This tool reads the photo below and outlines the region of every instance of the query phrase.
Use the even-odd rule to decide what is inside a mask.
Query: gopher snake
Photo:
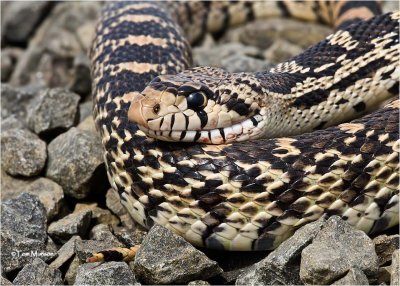
[[[106,4],[91,52],[96,125],[102,137],[109,180],[113,188],[119,192],[122,202],[134,219],[143,226],[149,227],[155,222],[173,230],[195,245],[228,250],[272,250],[300,226],[326,215],[338,214],[354,226],[367,232],[377,232],[398,224],[399,157],[398,122],[399,101],[395,101],[370,115],[335,127],[295,136],[219,145],[168,143],[149,138],[146,134],[166,140],[219,143],[263,137],[287,136],[335,125],[370,110],[397,92],[399,71],[398,12],[361,20],[373,16],[379,9],[374,3],[348,2],[275,2],[264,1],[252,3],[204,2],[185,3],[121,2]],[[184,31],[192,43],[200,40],[206,30],[219,35],[229,26],[239,24],[246,20],[273,15],[282,15],[323,22],[337,26],[335,33],[290,61],[279,65],[270,71],[250,74],[228,74],[215,68],[197,68],[185,71],[191,65],[191,52]],[[175,76],[155,76],[179,73]],[[213,118],[216,110],[222,112]],[[269,96],[267,105],[264,96]]]

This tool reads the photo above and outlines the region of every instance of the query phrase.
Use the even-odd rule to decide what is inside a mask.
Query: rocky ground
[[[158,226],[152,228],[148,233],[136,226],[120,203],[117,194],[110,188],[103,164],[101,141],[95,130],[91,112],[91,86],[89,60],[87,56],[101,4],[97,2],[69,3],[42,2],[2,2],[1,91],[1,261],[2,285],[37,284],[178,284],[200,285],[221,284],[333,284],[337,285],[384,284],[399,285],[399,236],[396,229],[373,238],[353,229],[338,217],[333,217],[327,221],[317,221],[298,230],[295,235],[273,252],[219,252],[195,248],[170,231]],[[222,67],[229,71],[251,71],[265,69],[300,52],[304,48],[329,34],[331,29],[315,24],[308,24],[289,20],[272,19],[250,23],[231,30],[218,42],[208,35],[200,46],[194,48],[194,57],[196,64]],[[83,262],[93,253],[115,246],[129,247],[138,244],[143,244],[133,263],[116,262],[87,264]],[[393,1],[384,7],[388,10],[395,10],[397,3]]]

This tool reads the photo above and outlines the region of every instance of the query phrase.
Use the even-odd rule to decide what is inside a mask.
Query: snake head
[[[163,75],[155,78],[141,93],[132,100],[128,115],[129,120],[138,124],[139,128],[151,137],[166,141],[193,142],[212,144],[219,144],[256,138],[260,130],[258,126],[263,118],[259,113],[260,109],[257,98],[261,94],[256,94],[251,88],[249,79],[244,78],[244,74],[228,75],[222,69],[202,67],[188,70],[176,75]]]

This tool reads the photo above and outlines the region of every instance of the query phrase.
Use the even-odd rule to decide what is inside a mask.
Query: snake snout
[[[140,94],[134,97],[131,103],[130,107],[128,111],[128,119],[131,121],[136,123],[141,126],[148,128],[148,121],[158,117],[158,112],[160,108],[160,104],[158,99],[154,97],[148,96],[144,96]]]

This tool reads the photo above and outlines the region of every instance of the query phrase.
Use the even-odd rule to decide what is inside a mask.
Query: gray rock
[[[391,266],[386,266],[382,267],[379,267],[377,276],[376,283],[374,279],[371,284],[382,284],[383,283],[387,285],[390,285],[391,275]]]
[[[194,285],[192,286],[197,285],[211,285],[209,282],[201,280],[194,280],[196,281],[192,281],[187,284],[190,285]]]
[[[2,132],[12,129],[25,129],[26,127],[23,121],[19,120],[13,113],[12,115],[8,117],[3,120],[1,120],[1,128]]]
[[[112,212],[118,216],[120,220],[122,225],[129,229],[135,229],[136,222],[135,224],[135,222],[129,214],[125,207],[122,205],[118,192],[111,188],[107,191],[106,196],[106,204],[107,208],[111,210]]]
[[[1,135],[1,150],[2,148],[1,164],[6,172],[12,175],[33,176],[39,174],[42,170],[44,168],[47,156],[46,149],[46,143],[34,134],[25,129],[11,129],[4,131]]]
[[[363,232],[355,229],[347,223],[337,216],[332,216],[328,221],[325,227],[320,231],[311,244],[304,249],[301,256],[300,276],[302,281],[307,284],[329,284],[341,278],[352,268],[357,267],[365,273],[369,277],[374,277],[378,271],[378,258],[375,252],[374,246],[370,238]]]
[[[232,55],[221,60],[221,67],[227,71],[232,73],[237,72],[252,72],[259,71],[268,70],[274,66],[270,63],[266,61],[247,56],[243,55]]]
[[[81,265],[78,270],[76,278],[75,285],[133,285],[137,284],[134,273],[132,271],[125,262],[108,262],[100,265],[97,263],[90,263]]]
[[[62,275],[61,271],[57,269],[50,267],[41,259],[37,258],[32,263],[27,265],[21,270],[13,281],[13,285],[58,285],[63,284]]]
[[[25,192],[37,196],[43,205],[46,211],[47,221],[51,221],[55,216],[59,214],[64,196],[63,190],[59,185],[52,181],[46,178],[41,177],[36,179],[23,180],[19,178],[18,179],[7,175],[6,173],[2,172],[1,177],[1,186],[2,190],[1,195],[1,199],[4,200],[14,198]]]
[[[19,48],[13,48],[15,47],[11,48],[6,48],[1,50],[1,82],[7,82],[9,79],[14,69],[14,67],[20,56],[23,52],[23,50]]]
[[[93,117],[93,104],[92,100],[87,101],[83,102],[79,105],[80,120],[81,122],[85,120],[88,117]]]
[[[18,119],[22,121],[26,119],[27,107],[33,98],[34,98],[38,91],[34,86],[30,86],[25,88],[15,88],[8,84],[1,84],[1,98],[2,96],[1,105],[1,118],[3,119],[13,115]]]
[[[55,5],[55,6],[37,30],[32,38],[26,51],[18,62],[11,77],[10,82],[16,86],[39,81],[48,87],[69,87],[74,80],[74,73],[73,60],[76,55],[87,52],[86,42],[90,42],[93,38],[95,30],[95,25],[98,19],[101,3],[97,2],[88,2],[84,3],[72,2],[66,2]],[[88,38],[82,41],[78,33],[86,25],[86,31],[92,31],[84,35]]]
[[[37,99],[31,102],[27,116],[28,127],[37,134],[48,134],[50,133],[54,136],[71,127],[78,122],[79,115],[78,110],[78,105],[80,98],[77,94],[61,88],[54,88],[52,89],[46,89],[39,93]]]
[[[7,286],[13,285],[10,281],[2,276],[1,275],[0,285]]]
[[[80,199],[84,198],[89,194],[91,186],[91,180],[95,172],[103,163],[102,149],[101,142],[97,136],[92,133],[81,131],[76,128],[72,128],[68,131],[60,135],[51,142],[48,146],[48,162],[46,172],[46,176],[61,185],[66,194],[75,198]]]
[[[11,230],[6,229],[2,227],[1,234],[1,244],[2,248],[1,263],[2,270],[7,273],[19,269],[25,265],[32,262],[36,258],[40,258],[46,261],[53,259],[56,255],[45,243],[39,240],[27,238]]]
[[[68,268],[65,274],[64,281],[65,279],[66,284],[71,285],[75,284],[75,281],[78,269],[81,264],[82,266],[82,263],[80,259],[75,255]]]
[[[1,221],[2,229],[9,229],[25,237],[38,240],[44,243],[47,239],[46,226],[46,213],[42,204],[36,196],[27,193],[23,193],[15,199],[5,200],[1,205]]]
[[[245,25],[231,30],[223,37],[222,41],[238,41],[244,44],[264,49],[269,47],[278,39],[284,40],[302,47],[305,48],[320,41],[333,32],[329,27],[328,27],[314,23],[307,23],[289,19],[272,18],[270,19],[262,19],[251,22]]]
[[[97,203],[85,204],[87,203],[77,203],[75,207],[74,212],[80,211],[83,210],[91,210],[92,212],[92,219],[94,224],[104,224],[115,225],[119,223],[119,219],[108,210],[106,209],[101,208],[97,206]]]
[[[114,228],[114,233],[117,238],[128,247],[132,247],[133,246],[142,244],[142,243],[144,239],[147,234],[147,232],[142,230],[136,229],[132,230],[125,227],[121,227],[123,228]]]
[[[74,67],[74,78],[72,83],[70,87],[70,90],[78,94],[83,97],[88,96],[91,92],[91,85],[90,64],[90,60],[87,55],[82,53],[77,55],[74,59],[73,65]]]
[[[266,59],[275,64],[287,61],[293,57],[301,53],[303,49],[299,46],[297,45],[284,40],[279,40],[279,39],[275,41],[274,42],[263,54],[265,58]]]
[[[122,247],[123,245],[122,243],[116,244],[112,244],[108,241],[88,240],[80,240],[82,241],[77,241],[75,245],[75,252],[80,261],[85,262],[87,258],[91,257],[94,254],[101,251],[108,250],[111,248],[116,247]]]
[[[377,252],[379,265],[381,266],[391,261],[393,252],[397,249],[399,249],[399,241],[400,237],[398,234],[389,236],[384,234],[385,235],[380,235],[374,238],[373,241],[375,245],[375,252]]]
[[[364,273],[363,272],[363,271],[357,268],[350,268],[350,269],[346,275],[342,278],[333,283],[332,285],[369,285],[369,283],[368,279]]]
[[[89,237],[94,240],[107,241],[113,246],[125,246],[112,234],[110,225],[104,224],[99,224],[97,225],[96,225],[91,229]]]
[[[68,241],[72,236],[76,235],[83,236],[87,233],[91,220],[92,214],[90,210],[85,210],[77,213],[72,213],[61,219],[57,221],[51,223],[48,228],[48,233],[54,238],[62,242]]]
[[[2,33],[3,39],[7,42],[15,44],[26,44],[37,26],[39,24],[43,17],[49,10],[52,4],[48,1],[31,2],[17,1],[18,2],[13,2],[8,6],[4,17],[2,20]]]
[[[392,258],[391,274],[391,278],[390,285],[400,285],[400,252],[399,250],[395,250],[393,253]]]
[[[134,265],[134,270],[139,279],[148,284],[178,284],[187,283],[194,280],[206,280],[221,273],[222,270],[215,261],[209,259],[203,253],[196,249],[182,238],[171,231],[159,225],[155,225],[150,230],[143,242],[136,255]]]
[[[245,46],[239,43],[227,43],[212,47],[201,47],[193,49],[193,53],[194,61],[197,65],[206,66],[223,67],[222,60],[230,57],[235,55],[238,56],[247,56],[260,57],[261,53],[259,49],[255,47],[249,46]]]
[[[75,242],[82,239],[78,236],[72,236],[70,240],[63,245],[62,246],[57,252],[58,256],[55,260],[51,262],[50,267],[57,268],[59,268],[67,262],[70,258],[74,256],[75,252]]]
[[[307,224],[296,231],[294,235],[285,241],[272,252],[264,259],[256,264],[250,267],[239,276],[236,281],[236,285],[269,285],[284,284],[288,285],[293,284],[297,285],[302,284],[299,274],[299,261],[302,250],[311,243],[313,239],[326,223],[322,220]]]

